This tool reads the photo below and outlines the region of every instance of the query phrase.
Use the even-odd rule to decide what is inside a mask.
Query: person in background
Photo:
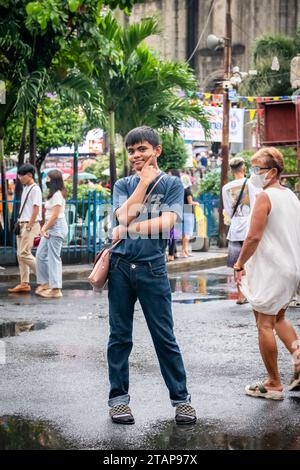
[[[18,220],[20,224],[20,234],[16,236],[17,246],[17,255],[21,280],[20,284],[12,288],[7,289],[9,293],[19,293],[30,292],[31,288],[29,282],[30,271],[36,274],[36,261],[31,251],[32,250],[34,238],[38,236],[40,231],[40,222],[42,219],[42,195],[40,187],[36,184],[34,179],[35,175],[35,169],[33,165],[27,163],[21,166],[18,170],[18,177],[24,188],[21,197],[20,210],[21,214]]]
[[[174,228],[173,226],[170,232],[170,238],[168,244],[168,253],[167,260],[168,262],[173,261],[177,258],[178,258],[177,253],[175,226]],[[180,174],[179,170],[175,169],[170,169],[167,173],[171,176],[175,176],[179,178],[180,178]]]
[[[251,217],[249,229],[242,249],[234,268],[237,274],[237,279],[241,284],[241,289],[249,301],[253,309],[258,330],[259,348],[268,375],[266,379],[245,386],[245,393],[250,396],[276,400],[284,399],[283,387],[278,368],[278,352],[275,335],[281,340],[291,355],[294,363],[294,370],[288,386],[288,390],[295,391],[300,389],[300,343],[296,332],[291,324],[285,317],[286,309],[299,288],[300,276],[300,202],[294,193],[280,184],[280,175],[284,169],[283,157],[279,150],[273,147],[265,147],[255,153],[251,160],[251,182],[263,190],[257,197]]]
[[[46,185],[49,190],[45,206],[45,223],[41,230],[41,240],[37,250],[36,257],[37,282],[39,285],[35,292],[38,295],[45,298],[57,298],[62,297],[62,266],[61,253],[63,242],[67,235],[68,229],[65,214],[65,198],[67,194],[64,185],[62,173],[58,170],[54,170],[47,173]]]
[[[200,157],[200,163],[203,174],[205,174],[205,173],[207,169],[208,163],[208,159],[205,152],[201,152]]]
[[[245,160],[240,157],[235,157],[228,162],[233,175],[234,180],[223,186],[222,193],[224,212],[224,221],[227,226],[226,217],[230,219],[230,224],[227,239],[229,241],[228,248],[228,257],[227,266],[232,268],[237,260],[243,245],[246,236],[248,219],[255,202],[256,196],[261,190],[257,188],[248,180],[246,182],[246,173]],[[237,283],[237,289],[238,293],[237,304],[242,304],[248,301],[243,295]]]
[[[191,184],[190,176],[184,173],[181,177],[181,181],[183,185],[184,189],[184,211],[183,215],[182,236],[182,251],[181,256],[185,258],[192,256],[189,252],[189,239],[193,236],[194,232],[194,227],[195,221],[193,211],[193,205],[199,205],[198,202],[194,201],[191,190],[192,182]]]

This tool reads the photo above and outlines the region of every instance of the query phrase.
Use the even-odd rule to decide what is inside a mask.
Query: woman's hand
[[[45,229],[45,226],[43,226],[40,231],[41,238],[42,237],[49,238],[49,233],[46,227]]]
[[[242,277],[245,276],[246,273],[244,269],[240,271],[236,271],[234,272],[235,276],[235,280],[238,286],[240,286],[241,285]]]

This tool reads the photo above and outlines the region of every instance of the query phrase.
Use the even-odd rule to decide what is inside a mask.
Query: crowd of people
[[[20,276],[20,283],[16,286],[8,289],[9,293],[29,293],[31,289],[29,276],[30,272],[35,273],[38,285],[35,291],[36,295],[46,298],[57,298],[62,297],[62,265],[61,254],[62,246],[68,230],[65,213],[65,202],[66,194],[62,173],[57,170],[50,171],[46,178],[46,185],[48,189],[45,205],[45,215],[43,219],[42,208],[43,204],[41,188],[35,182],[35,167],[28,163],[21,166],[18,170],[18,177],[24,188],[22,193],[16,233],[17,247],[17,254]],[[38,246],[35,258],[32,253],[35,239]]]
[[[196,415],[187,386],[184,362],[173,331],[171,291],[166,266],[165,252],[169,240],[169,257],[176,256],[176,222],[182,221],[182,257],[190,256],[188,245],[194,227],[193,206],[197,205],[191,193],[192,180],[187,172],[179,173],[174,169],[165,174],[158,168],[162,148],[158,134],[151,128],[143,126],[129,131],[125,143],[133,174],[116,182],[113,193],[113,212],[115,220],[112,236],[113,242],[119,242],[111,248],[108,281],[109,319],[110,330],[107,353],[110,387],[108,400],[109,414],[113,422],[120,424],[134,424],[134,418],[129,402],[129,358],[133,344],[132,339],[134,304],[139,300],[154,344],[162,375],[168,389],[171,403],[175,408],[175,422],[179,425],[196,423]],[[300,284],[300,202],[294,193],[279,182],[284,166],[282,154],[272,147],[259,150],[251,159],[251,176],[247,179],[244,159],[238,158],[230,159],[230,166],[234,180],[223,187],[224,214],[229,226],[228,236],[229,250],[228,265],[233,268],[238,291],[238,304],[249,302],[253,310],[258,331],[259,349],[268,374],[266,379],[246,386],[246,395],[281,401],[284,397],[277,361],[277,348],[274,330],[293,357],[294,369],[288,388],[292,391],[300,388],[300,344],[295,330],[285,317],[285,313]],[[46,181],[48,192],[46,197],[44,222],[42,212],[42,193],[35,181],[35,168],[26,163],[19,168],[18,177],[24,186],[18,220],[17,249],[21,282],[8,292],[30,292],[29,276],[30,270],[36,274],[38,286],[34,293],[45,298],[58,298],[62,296],[62,273],[61,250],[67,231],[65,215],[65,190],[62,174],[55,170],[48,172]],[[31,252],[34,239],[41,236],[35,259]]]

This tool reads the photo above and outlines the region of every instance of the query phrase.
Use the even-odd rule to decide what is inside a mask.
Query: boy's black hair
[[[156,147],[161,144],[159,135],[153,128],[146,126],[141,126],[131,130],[126,136],[125,139],[125,147],[127,148],[130,146],[146,141],[150,144],[155,148]]]
[[[20,166],[17,172],[18,175],[23,176],[27,174],[27,173],[31,173],[33,178],[35,178],[35,169],[33,165],[29,163],[27,163]]]

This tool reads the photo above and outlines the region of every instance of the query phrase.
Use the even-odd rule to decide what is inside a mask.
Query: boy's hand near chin
[[[147,186],[149,186],[160,173],[159,169],[158,168],[154,166],[153,160],[154,156],[151,156],[147,161],[142,169],[138,174],[142,182]]]

